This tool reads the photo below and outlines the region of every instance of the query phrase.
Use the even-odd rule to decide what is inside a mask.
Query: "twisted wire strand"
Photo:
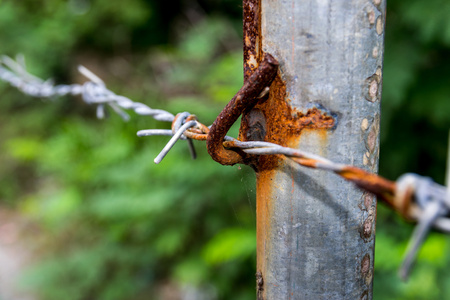
[[[193,116],[186,112],[178,114],[177,117],[164,110],[151,108],[143,103],[135,102],[124,96],[118,95],[108,89],[102,79],[82,65],[77,68],[88,80],[84,84],[54,85],[52,80],[43,80],[27,72],[23,55],[18,55],[15,61],[7,56],[1,56],[0,63],[0,78],[30,96],[46,98],[68,95],[80,95],[86,103],[97,105],[97,116],[101,119],[104,115],[104,104],[108,105],[126,120],[130,117],[123,110],[134,110],[137,114],[150,116],[159,121],[173,122],[172,130],[154,129],[141,130],[137,132],[137,136],[151,136],[156,135],[173,136],[169,143],[170,147],[165,147],[154,162],[158,163],[162,160],[178,139],[189,140],[193,139],[205,141],[209,128],[202,124]],[[373,174],[352,166],[335,163],[323,157],[297,149],[290,148],[271,143],[258,141],[245,142],[226,136],[224,140],[224,146],[228,148],[239,148],[246,153],[256,155],[283,155],[306,167],[315,168],[333,172],[353,182],[358,186],[377,195],[402,214],[410,219],[417,220],[420,213],[416,206],[410,207],[409,203],[404,203],[405,194],[412,193],[405,190],[411,191],[418,182],[414,180],[413,184],[399,185]],[[450,221],[440,219],[434,223],[442,230],[450,232]],[[450,208],[450,200],[447,200],[445,207]],[[187,122],[191,126],[184,126]],[[407,189],[401,188],[407,185]],[[403,198],[397,195],[403,194]],[[445,199],[449,198],[440,196]]]
[[[84,84],[55,85],[51,79],[45,81],[27,72],[23,56],[19,56],[14,60],[7,56],[1,56],[0,61],[0,79],[19,89],[24,93],[30,96],[42,98],[50,98],[55,96],[76,95],[80,95],[85,103],[97,105],[97,117],[101,119],[105,116],[104,107],[108,105],[125,120],[129,121],[129,115],[123,110],[132,110],[139,115],[150,116],[156,120],[160,121],[171,122],[174,120],[174,115],[164,110],[151,108],[145,104],[139,102],[135,102],[124,96],[118,95],[108,89],[102,80],[87,68],[83,66],[78,66],[78,71],[88,79]]]
[[[258,141],[240,141],[232,137],[224,136],[223,146],[230,149],[239,149],[246,153],[254,155],[282,155],[303,166],[332,172],[352,182],[359,187],[373,193],[406,218],[419,223],[416,228],[410,241],[407,253],[399,273],[402,278],[407,278],[418,250],[423,242],[431,227],[450,234],[450,218],[446,217],[450,210],[450,190],[435,183],[430,179],[413,174],[405,174],[395,182],[386,179],[353,166],[333,162],[324,157],[297,149],[290,148],[268,142]],[[78,67],[79,72],[89,79],[84,84],[56,85],[50,79],[45,81],[27,72],[25,66],[25,59],[19,55],[15,61],[7,56],[0,57],[0,79],[19,89],[24,93],[33,97],[48,98],[69,95],[80,95],[86,103],[97,105],[97,118],[103,118],[105,105],[109,106],[125,120],[129,120],[129,115],[123,110],[132,110],[139,115],[150,116],[159,121],[172,122],[172,130],[154,129],[141,130],[136,133],[139,137],[158,135],[171,136],[170,140],[153,162],[158,163],[163,159],[179,139],[188,141],[193,158],[195,158],[195,152],[191,139],[205,141],[209,131],[208,127],[199,122],[196,117],[186,112],[180,113],[176,116],[164,110],[151,108],[143,103],[135,102],[124,96],[118,95],[108,89],[102,79],[83,66]]]

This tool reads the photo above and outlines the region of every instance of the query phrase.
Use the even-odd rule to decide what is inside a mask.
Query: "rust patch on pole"
[[[258,114],[262,114],[265,124],[264,137],[264,141],[274,143],[283,146],[293,146],[298,140],[302,130],[305,129],[329,130],[335,127],[336,121],[333,116],[317,107],[313,107],[305,112],[302,112],[292,107],[286,97],[286,88],[284,83],[278,75],[272,83],[269,94],[269,98],[265,101],[256,105],[254,109]],[[250,111],[244,113],[242,118],[239,137],[240,140],[248,140],[256,135],[251,133],[254,131],[255,122],[251,120],[256,112]],[[258,156],[253,163],[256,168],[259,172],[265,170],[274,169],[278,166],[279,156]]]

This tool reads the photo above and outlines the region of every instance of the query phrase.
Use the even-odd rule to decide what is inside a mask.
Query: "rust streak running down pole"
[[[379,124],[385,9],[385,0],[310,0],[298,1],[244,0],[244,38],[245,78],[254,69],[264,53],[272,54],[280,64],[279,73],[271,87],[269,99],[243,114],[240,135],[241,140],[263,140],[316,153],[332,160],[357,166],[371,172],[377,172],[379,147]],[[257,285],[258,299],[274,300],[283,299],[372,299],[376,201],[371,194],[365,193],[334,174],[317,170],[301,168],[291,161],[280,156],[262,156],[253,162],[257,175]],[[248,37],[249,30],[257,33]]]

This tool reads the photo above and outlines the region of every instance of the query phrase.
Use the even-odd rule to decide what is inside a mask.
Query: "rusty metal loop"
[[[250,109],[260,101],[260,95],[264,92],[268,93],[266,88],[270,86],[276,75],[279,65],[276,59],[271,55],[265,52],[263,59],[256,70],[246,81],[243,86],[220,113],[212,125],[207,137],[207,149],[210,156],[217,162],[223,165],[233,165],[237,163],[243,163],[244,159],[242,152],[242,155],[234,151],[225,149],[222,143],[227,132],[243,112],[245,109]]]
[[[191,116],[192,115],[188,112],[182,112],[177,114],[172,122],[171,127],[171,128],[174,135],[186,121],[189,116]]]

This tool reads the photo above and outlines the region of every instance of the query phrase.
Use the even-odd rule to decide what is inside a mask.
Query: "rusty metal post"
[[[244,0],[244,54],[246,79],[265,53],[271,53],[280,63],[280,71],[271,87],[269,99],[243,115],[240,136],[244,140],[263,140],[312,152],[342,163],[354,165],[373,172],[377,172],[379,148],[379,125],[385,10],[385,0],[310,0],[298,1]],[[257,175],[257,285],[258,299],[274,300],[283,299],[372,299],[376,200],[371,194],[365,193],[333,173],[303,168],[282,157],[264,156],[254,162]]]

